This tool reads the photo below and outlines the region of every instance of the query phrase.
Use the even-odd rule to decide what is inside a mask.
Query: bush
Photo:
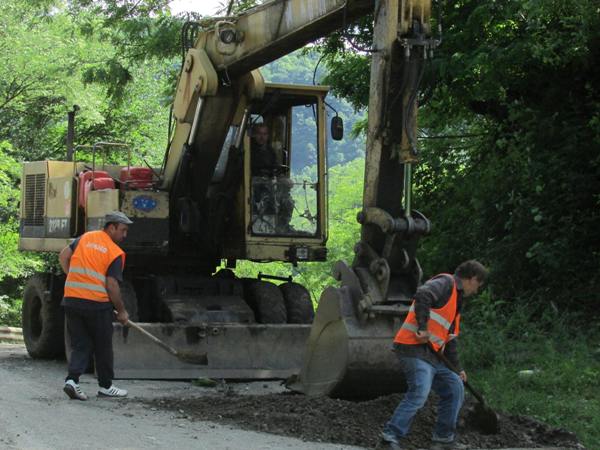
[[[22,300],[18,299],[12,299],[5,295],[0,295],[0,325],[5,326],[17,327],[21,327],[21,308]]]
[[[600,349],[598,345],[600,334],[597,325],[588,326],[583,315],[567,311],[560,311],[549,305],[546,309],[526,304],[525,299],[516,299],[511,302],[493,300],[487,292],[465,304],[463,334],[461,334],[461,358],[472,383],[483,392],[491,407],[516,415],[531,415],[554,426],[562,427],[574,432],[587,448],[600,448],[600,400],[597,394],[597,385],[600,378]],[[523,370],[531,370],[528,376],[522,376],[518,373]]]

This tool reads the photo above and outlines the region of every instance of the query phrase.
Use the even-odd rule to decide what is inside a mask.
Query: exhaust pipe
[[[68,123],[66,143],[67,150],[66,161],[73,161],[74,150],[75,130],[75,115],[81,108],[77,105],[73,105],[73,110],[68,112]]]

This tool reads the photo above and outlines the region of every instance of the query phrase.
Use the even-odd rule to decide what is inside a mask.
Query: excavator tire
[[[52,296],[48,284],[48,280],[51,275],[39,273],[32,276],[26,283],[22,309],[22,323],[24,340],[28,353],[32,358],[43,359],[50,359],[60,357],[64,354],[64,312],[59,299]]]
[[[246,294],[249,304],[254,310],[258,322],[264,324],[283,324],[287,323],[287,316],[285,303],[282,293],[276,285],[265,281],[257,280],[252,280],[252,282],[245,283]]]
[[[312,324],[314,317],[314,307],[308,290],[303,286],[297,283],[291,282],[280,284],[279,288],[283,295],[287,313],[287,322],[291,324]]]

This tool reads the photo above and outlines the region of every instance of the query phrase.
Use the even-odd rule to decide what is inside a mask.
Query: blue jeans
[[[416,412],[423,407],[432,388],[440,398],[438,406],[438,414],[433,434],[433,439],[446,442],[454,441],[458,416],[464,400],[464,388],[463,383],[459,376],[440,362],[433,365],[423,360],[399,355],[400,366],[405,376],[408,387],[404,397],[385,426],[383,433],[384,439],[390,442],[398,442],[399,439],[407,436]]]

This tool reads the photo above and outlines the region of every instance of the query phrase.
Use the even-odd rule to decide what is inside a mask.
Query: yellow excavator
[[[114,324],[115,373],[117,378],[182,379],[209,377],[232,379],[287,378],[289,388],[310,395],[369,397],[399,390],[390,343],[423,276],[415,255],[418,239],[429,231],[430,222],[411,206],[411,167],[419,160],[416,139],[417,92],[424,66],[440,40],[431,31],[429,0],[273,0],[232,17],[215,18],[210,25],[191,23],[184,25],[185,54],[172,111],[171,139],[162,167],[132,166],[129,147],[102,141],[86,149],[92,161],[78,161],[77,152],[70,151],[66,160],[23,163],[20,229],[20,250],[57,252],[82,233],[102,227],[105,213],[120,209],[134,221],[124,245],[128,258],[122,291],[131,319],[169,346],[194,358],[177,358],[132,328]],[[234,275],[237,260],[290,262],[325,261],[327,257],[326,87],[266,83],[258,68],[368,14],[373,14],[374,26],[363,207],[357,218],[362,226],[352,265],[337,261],[334,272],[341,285],[322,292],[315,315],[308,289],[294,281],[260,274],[251,280]],[[63,312],[60,306],[65,275],[54,273],[35,274],[24,287],[23,331],[28,353],[35,358],[52,358],[71,351],[65,340]],[[342,138],[343,126],[339,117],[332,117],[330,131],[334,140]],[[107,153],[121,151],[128,164],[108,164]],[[266,147],[274,156],[266,170],[257,161]],[[257,143],[257,129],[267,134],[268,145]]]

